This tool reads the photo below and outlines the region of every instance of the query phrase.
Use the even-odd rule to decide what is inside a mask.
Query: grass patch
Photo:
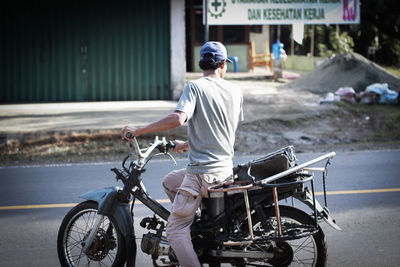
[[[400,68],[396,67],[384,67],[385,69],[394,75],[398,78],[400,78]]]
[[[133,152],[133,148],[129,147],[129,142],[121,140],[120,134],[120,130],[105,130],[97,132],[81,132],[59,133],[38,133],[34,135],[29,134],[25,136],[0,136],[1,143],[0,146],[0,165],[4,166],[11,165],[29,164],[86,162],[97,161],[120,161],[128,154]],[[155,135],[143,136],[138,139],[140,147],[146,147],[152,142]],[[178,136],[169,136],[169,140],[178,139],[183,139],[186,137]]]

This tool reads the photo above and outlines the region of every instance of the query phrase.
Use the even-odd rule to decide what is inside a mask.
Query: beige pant
[[[196,211],[200,205],[202,198],[207,196],[208,187],[214,183],[207,183],[212,180],[223,181],[232,177],[232,172],[226,173],[196,174],[190,174],[186,172],[186,168],[181,170],[173,171],[164,177],[162,184],[168,196],[172,203],[172,207],[171,214],[168,219],[168,223],[166,229],[167,240],[174,251],[182,267],[199,267],[201,266],[193,247],[191,239],[190,227],[193,222]]]

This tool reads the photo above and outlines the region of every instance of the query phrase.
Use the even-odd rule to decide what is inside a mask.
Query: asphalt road
[[[332,229],[327,224],[322,224],[327,239],[329,256],[328,266],[398,266],[400,262],[400,182],[400,151],[380,151],[378,152],[363,152],[339,153],[333,160],[328,172],[328,205],[331,213],[343,230],[339,232]],[[80,202],[79,195],[93,189],[117,185],[109,168],[118,167],[119,163],[100,163],[98,164],[84,164],[14,167],[0,168],[0,266],[58,266],[56,247],[57,231],[63,217],[74,203]],[[178,166],[174,167],[171,161],[156,160],[148,165],[144,181],[151,196],[157,199],[167,199],[160,185],[161,178],[172,169],[185,167],[186,161],[178,161]],[[152,214],[142,205],[137,205],[135,226],[138,238],[144,232],[138,225],[142,217]],[[151,266],[151,259],[148,255],[139,254],[137,266]],[[297,154],[300,164],[322,154]],[[236,163],[248,161],[257,157],[240,157],[235,159]],[[317,191],[322,191],[321,183],[317,182]],[[167,208],[169,203],[164,203]]]

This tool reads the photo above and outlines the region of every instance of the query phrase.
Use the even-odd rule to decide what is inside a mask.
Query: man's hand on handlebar
[[[126,140],[131,141],[135,136],[139,136],[140,134],[138,130],[139,128],[131,126],[126,126],[122,129],[121,134],[121,136],[122,140]]]
[[[172,150],[173,152],[178,153],[182,153],[188,150],[189,146],[188,148],[188,143],[187,141],[175,140],[172,142],[176,145],[175,146]]]

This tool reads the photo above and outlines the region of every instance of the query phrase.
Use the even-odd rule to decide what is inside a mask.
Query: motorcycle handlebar
[[[177,146],[176,145],[173,141],[169,141],[165,144],[161,144],[157,146],[157,148],[161,153],[165,153],[169,151],[169,149],[173,149]]]
[[[158,148],[162,153],[167,152],[168,152],[168,150],[172,148],[173,150],[176,146],[176,144],[172,141],[170,141],[166,142],[164,136],[162,139],[162,143],[157,145],[156,148]],[[127,132],[125,136],[129,139],[136,139],[135,136],[133,136],[131,132]],[[157,136],[155,142],[158,141],[158,137]]]
[[[134,136],[129,132],[124,136],[131,139],[132,143],[132,145],[134,148],[138,157],[137,164],[141,168],[151,159],[150,155],[151,155],[154,149],[156,149],[161,153],[165,154],[172,158],[172,159],[176,165],[176,163],[174,159],[169,153],[169,149],[177,147],[176,146],[176,144],[172,141],[166,141],[165,137],[162,137],[161,140],[156,136],[153,142],[147,147],[142,149],[140,148],[138,143],[136,137]],[[123,165],[123,167],[126,160],[125,158]]]
[[[125,136],[127,137],[125,138],[132,139],[134,137],[131,132],[127,132]]]

